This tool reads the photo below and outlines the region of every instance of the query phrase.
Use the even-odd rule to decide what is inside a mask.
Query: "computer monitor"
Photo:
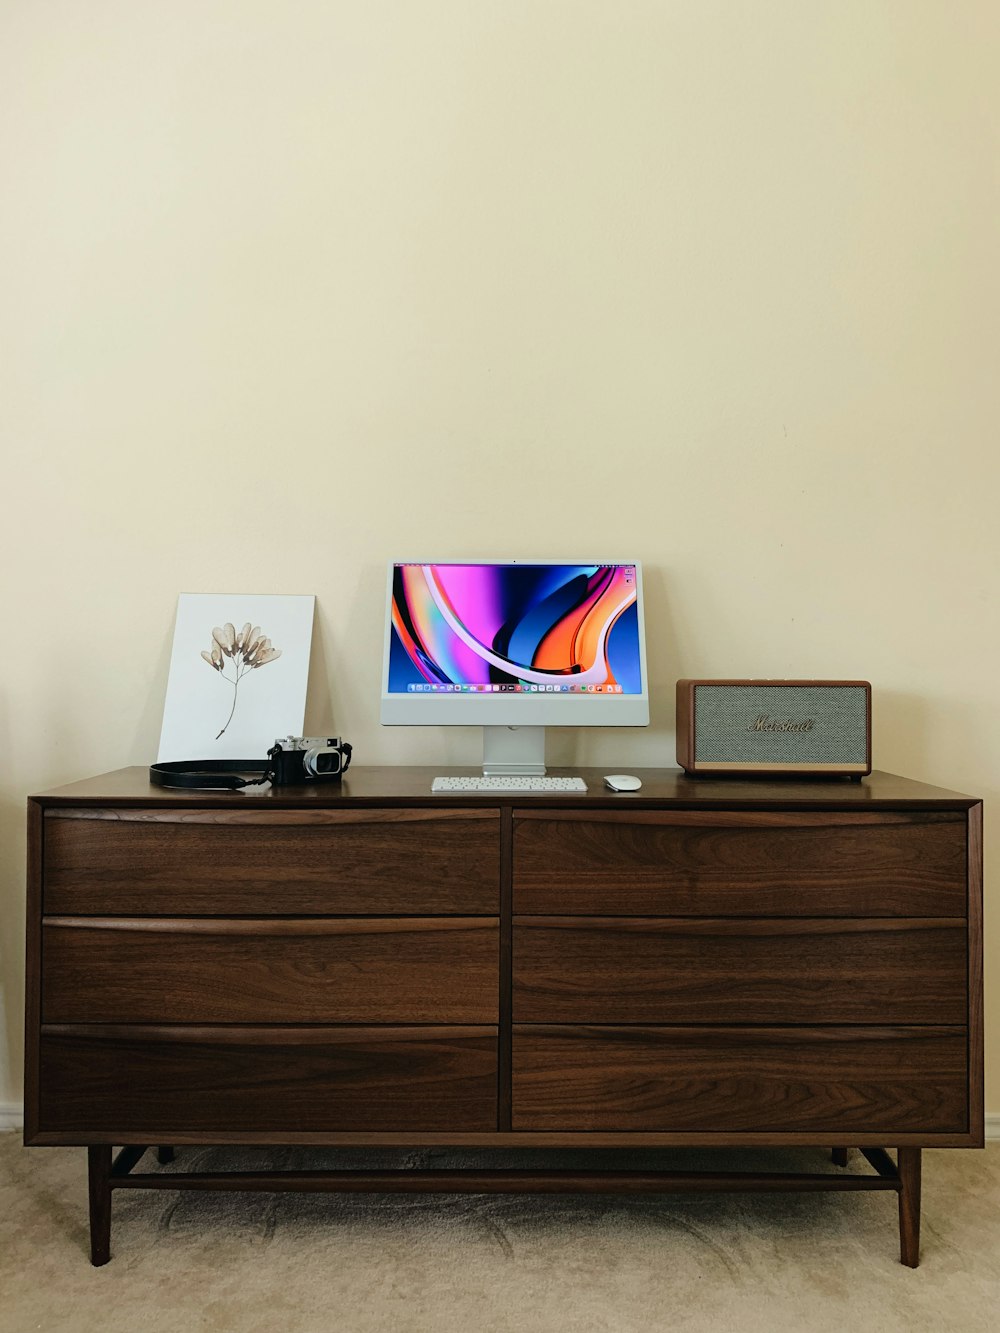
[[[580,563],[513,561],[484,563],[400,561],[389,564],[381,716],[385,725],[481,725],[484,730],[484,774],[544,774],[544,728],[548,726],[645,726],[649,720],[643,620],[641,567],[638,562]]]

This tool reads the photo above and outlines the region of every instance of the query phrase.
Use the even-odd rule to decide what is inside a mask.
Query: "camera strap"
[[[169,761],[152,764],[149,768],[149,777],[152,785],[175,789],[235,791],[269,782],[274,776],[276,755],[282,750],[277,743],[267,753],[267,761],[217,760],[187,761]],[[341,746],[342,762],[338,777],[343,775],[350,766],[352,747],[345,741]]]
[[[150,784],[167,788],[203,790],[240,790],[249,786],[260,785],[269,780],[271,769],[270,757],[267,762],[230,760],[171,761],[152,764],[149,768]],[[257,772],[255,778],[246,775]]]

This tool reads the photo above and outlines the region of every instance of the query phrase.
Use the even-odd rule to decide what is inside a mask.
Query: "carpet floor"
[[[1000,1331],[1000,1143],[980,1151],[925,1151],[921,1267],[912,1271],[899,1265],[894,1193],[610,1197],[442,1195],[281,1195],[120,1191],[113,1198],[112,1263],[98,1270],[89,1266],[85,1151],[67,1148],[24,1149],[17,1133],[0,1134],[0,1330],[4,1333],[273,1333],[646,1333],[653,1330],[738,1330],[742,1333]],[[295,1150],[181,1149],[172,1170],[318,1166],[466,1165],[470,1157],[447,1152],[318,1154]],[[671,1152],[670,1166],[733,1169],[837,1170],[820,1150],[779,1151]],[[637,1166],[665,1160],[647,1155],[602,1153],[600,1165]],[[521,1153],[517,1165],[567,1164],[577,1155]],[[868,1170],[859,1154],[851,1154],[850,1171]],[[478,1154],[475,1162],[499,1165],[496,1155]]]

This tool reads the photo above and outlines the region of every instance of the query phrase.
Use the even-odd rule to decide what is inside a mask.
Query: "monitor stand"
[[[543,776],[545,772],[545,726],[484,726],[483,731],[483,776]]]

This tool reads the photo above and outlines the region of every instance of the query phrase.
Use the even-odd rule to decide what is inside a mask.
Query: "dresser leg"
[[[91,1258],[92,1266],[102,1266],[110,1261],[111,1181],[112,1148],[108,1145],[88,1146],[88,1169]]]
[[[839,1147],[831,1149],[831,1155],[833,1164],[839,1167],[847,1167],[849,1148]]]
[[[921,1190],[921,1148],[901,1148],[897,1150],[900,1185],[899,1203],[900,1258],[902,1264],[914,1268],[919,1265],[919,1249]]]
[[[175,1151],[172,1147],[166,1146],[159,1146],[156,1151],[157,1160],[160,1165],[165,1165],[173,1162],[176,1156]]]

